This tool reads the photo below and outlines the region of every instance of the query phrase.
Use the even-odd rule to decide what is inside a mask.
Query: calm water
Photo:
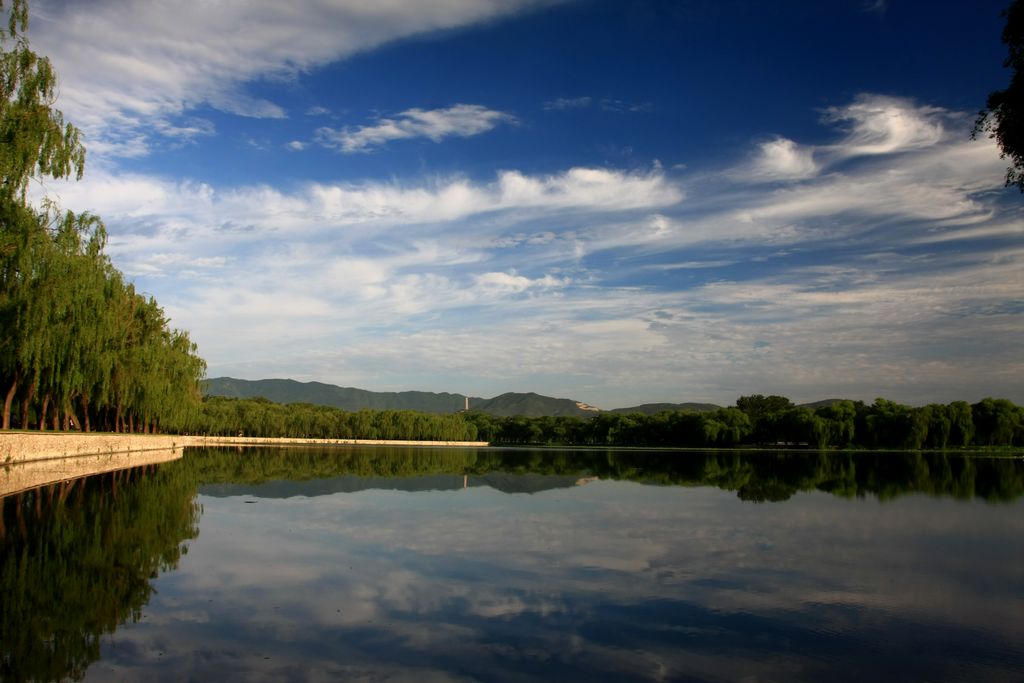
[[[339,448],[330,450],[190,450],[182,461],[7,498],[3,504],[0,647],[0,680],[594,681],[1023,680],[1024,672],[1024,460],[928,455],[727,454]]]

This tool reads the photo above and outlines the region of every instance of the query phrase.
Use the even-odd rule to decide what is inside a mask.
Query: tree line
[[[708,412],[664,411],[653,415],[602,413],[590,418],[568,417],[516,417],[500,418],[477,412],[466,413],[465,419],[475,425],[480,439],[494,444],[722,448],[753,446],[809,447],[813,448],[926,449],[1024,446],[1024,409],[1008,400],[987,398],[971,405],[964,401],[913,407],[880,398],[871,403],[843,400],[816,408],[795,406],[787,397],[753,395],[740,397],[735,405]]]
[[[406,410],[381,410],[365,409],[352,412],[332,407],[302,403],[280,404],[263,398],[243,399],[220,397],[207,397],[202,403],[196,416],[188,422],[188,428],[197,433],[209,435],[234,436],[346,439],[438,441],[476,441],[476,427],[459,414],[444,415]]]
[[[37,208],[27,200],[30,181],[83,177],[85,154],[79,131],[53,107],[57,78],[48,59],[31,51],[27,38],[28,12],[26,0],[12,0],[4,29],[0,29],[0,394],[3,398],[2,427],[150,432],[187,422],[201,401],[199,384],[206,367],[186,333],[172,328],[156,301],[137,292],[105,255],[106,232],[100,217],[63,211],[51,202]]]
[[[487,441],[494,445],[531,445],[608,447],[727,448],[748,447],[891,449],[933,449],[1024,446],[1024,409],[1005,399],[985,399],[971,405],[964,401],[915,407],[880,398],[871,403],[843,400],[815,408],[796,406],[786,397],[753,395],[738,398],[736,405],[707,412],[663,411],[653,415],[600,413],[592,417],[497,417],[479,411],[444,415],[405,410],[346,410],[306,403],[278,404],[262,398],[246,399],[207,397],[179,431],[230,436],[449,441]]]

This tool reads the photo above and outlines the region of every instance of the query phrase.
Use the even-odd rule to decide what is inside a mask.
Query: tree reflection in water
[[[334,447],[291,449],[260,448],[244,449],[196,449],[185,456],[201,484],[257,484],[277,480],[309,480],[342,476],[411,478],[437,474],[480,475],[495,473],[590,477],[663,485],[711,486],[736,492],[741,499],[758,502],[783,501],[800,492],[821,491],[846,498],[872,496],[887,500],[911,493],[991,501],[1012,501],[1024,494],[1024,462],[1021,458],[972,456],[955,452],[681,451],[601,449],[463,449]]]
[[[0,680],[11,681],[82,679],[88,666],[100,657],[100,638],[127,621],[137,621],[153,590],[151,582],[159,573],[174,569],[187,549],[186,542],[198,535],[199,508],[195,502],[196,482],[190,470],[178,462],[164,467],[151,466],[115,472],[44,487],[2,499],[0,521],[0,597]]]

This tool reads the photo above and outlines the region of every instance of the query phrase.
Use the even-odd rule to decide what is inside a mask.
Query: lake
[[[93,477],[3,499],[0,579],[0,680],[537,681],[839,681],[846,680],[1021,681],[1024,672],[1024,460],[936,453],[686,452],[334,447],[329,449],[189,449],[180,461]]]

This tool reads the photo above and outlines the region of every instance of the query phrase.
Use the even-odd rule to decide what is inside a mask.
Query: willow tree
[[[3,388],[2,428],[10,428],[13,401],[19,397],[22,427],[28,427],[32,406],[40,429],[46,428],[48,417],[54,429],[90,428],[95,419],[108,428],[151,431],[164,424],[186,425],[198,409],[200,380],[206,369],[186,333],[170,329],[166,317],[154,300],[139,296],[104,254],[106,232],[100,217],[63,211],[50,202],[37,209],[28,203],[28,189],[34,179],[82,177],[85,155],[79,133],[54,106],[56,77],[49,60],[32,52],[27,41],[28,14],[26,0],[0,0],[0,11],[6,10],[4,28],[0,29],[0,299],[0,384]]]
[[[33,277],[31,255],[39,245],[41,222],[40,215],[27,204],[27,190],[31,179],[81,177],[84,169],[85,153],[78,129],[64,122],[61,112],[54,108],[57,81],[51,62],[30,50],[26,34],[28,26],[28,9],[26,0],[12,0],[8,7],[0,0],[0,9],[8,8],[6,27],[0,29],[0,260],[0,371],[8,384],[4,405],[3,428],[9,427],[10,405],[18,385],[23,379],[23,366],[18,363],[18,331],[24,324],[26,286]]]
[[[27,38],[28,12],[26,0],[12,0],[8,14],[7,29],[0,29],[0,40],[3,44],[0,54],[0,189],[0,200],[24,206],[29,181],[34,177],[66,178],[73,175],[80,179],[84,170],[85,152],[77,127],[63,121],[63,115],[54,106],[57,81],[51,62],[30,49]],[[4,1],[0,0],[0,9],[4,8]]]

